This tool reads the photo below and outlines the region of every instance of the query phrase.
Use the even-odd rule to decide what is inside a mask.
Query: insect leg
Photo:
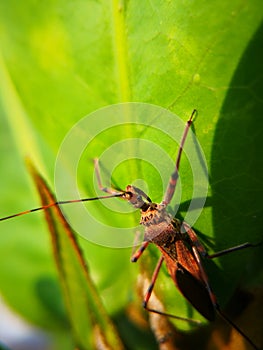
[[[251,345],[254,349],[259,350],[259,349],[245,333],[230,319],[228,317],[221,309],[217,301],[215,294],[213,293],[209,284],[208,278],[204,270],[202,265],[197,247],[194,246],[192,247],[194,255],[198,264],[202,278],[202,279],[205,284],[210,296],[210,298],[216,310],[221,317],[231,326]]]
[[[188,132],[193,121],[193,117],[198,112],[194,109],[191,115],[186,124],[186,125],[180,144],[180,146],[176,160],[174,172],[171,175],[165,194],[163,199],[162,204],[167,205],[169,204],[174,194],[177,183],[178,178],[179,176],[178,172],[183,148]]]
[[[163,262],[165,257],[161,256],[157,264],[153,274],[152,277],[151,281],[150,286],[149,286],[144,299],[143,304],[144,309],[145,309],[150,312],[158,314],[164,316],[169,317],[183,321],[192,322],[190,323],[196,324],[200,324],[201,322],[197,320],[194,320],[178,316],[172,314],[166,313],[165,312],[148,307],[148,303],[152,294],[153,289]]]
[[[182,226],[181,227],[183,228],[182,232],[187,232],[188,235],[193,245],[194,245],[201,256],[206,257],[208,256],[208,253],[207,253],[205,248],[198,238],[196,234],[192,228],[185,222],[182,222]]]
[[[192,242],[197,249],[199,253],[200,254],[204,257],[210,259],[212,259],[218,257],[237,251],[252,247],[252,248],[257,247],[263,244],[263,242],[255,243],[255,244],[248,242],[232,247],[216,252],[212,254],[208,254],[206,250],[202,244],[199,240],[193,229],[187,224],[184,221],[182,224],[185,230],[188,234]]]
[[[110,194],[118,194],[122,192],[120,191],[115,190],[117,189],[105,187],[102,185],[100,171],[99,165],[99,161],[98,158],[95,158],[94,161],[95,174],[97,179],[98,186],[100,190]]]
[[[215,295],[211,289],[208,279],[207,275],[204,270],[199,254],[200,254],[208,258],[213,258],[218,256],[223,255],[232,251],[238,250],[253,246],[249,243],[244,244],[236,247],[231,248],[227,250],[216,253],[212,255],[208,255],[194,232],[187,224],[183,223],[184,227],[187,228],[187,232],[193,244],[192,249],[196,260],[198,264],[201,277],[206,286],[211,300],[216,310],[221,317],[241,335],[254,349],[258,350],[258,348],[246,334],[234,323],[228,317],[221,309],[218,303]]]
[[[149,286],[144,299],[143,303],[143,307],[147,310],[152,312],[164,314],[162,312],[158,312],[155,310],[148,308],[148,306],[147,305],[152,293],[156,280],[162,264],[164,260],[164,258],[165,257],[161,256],[157,264],[152,277],[151,281],[150,286]]]
[[[249,243],[251,242],[247,242],[233,247],[228,248],[224,250],[216,252],[212,254],[208,254],[204,257],[211,259],[225,255],[229,253],[230,253],[244,249],[252,247],[256,247],[261,245],[262,243],[262,242],[255,244]]]
[[[239,333],[255,350],[260,350],[260,348],[255,344],[254,343],[238,326],[223,312],[219,306],[218,304],[216,308],[216,309],[218,313],[222,318],[223,319]]]
[[[250,243],[245,243],[238,246],[227,249],[216,253],[211,255],[208,255],[204,247],[198,239],[195,233],[190,227],[189,225],[183,222],[182,225],[188,234],[193,244],[192,248],[194,255],[199,267],[200,275],[202,279],[205,284],[210,296],[210,298],[218,314],[231,326],[255,349],[257,350],[259,349],[245,333],[234,323],[228,317],[221,309],[218,303],[215,295],[211,289],[206,272],[205,272],[200,258],[200,254],[207,258],[214,258],[234,251],[256,246],[261,244],[261,243],[254,245]]]
[[[146,242],[143,242],[139,249],[133,254],[131,258],[131,262],[136,262],[140,257],[143,253],[144,251],[147,247],[149,243],[150,242],[144,241]]]

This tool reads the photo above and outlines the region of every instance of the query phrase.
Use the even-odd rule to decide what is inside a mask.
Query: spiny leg
[[[249,248],[254,248],[259,246],[263,244],[263,242],[255,243],[255,244],[248,242],[232,247],[210,254],[207,253],[204,247],[193,230],[192,230],[188,224],[184,223],[183,224],[184,226],[193,243],[196,247],[198,251],[202,256],[206,258],[211,259],[218,257],[237,251]]]
[[[212,258],[226,254],[233,251],[242,249],[253,246],[249,243],[244,244],[236,247],[230,248],[229,250],[221,251],[212,255],[208,255],[205,250],[202,244],[201,244],[193,230],[184,222],[183,225],[187,232],[193,244],[192,249],[196,260],[198,264],[201,277],[206,286],[211,300],[217,313],[231,326],[255,349],[257,350],[259,349],[245,333],[230,319],[228,317],[221,309],[217,301],[217,299],[210,286],[206,272],[205,273],[200,257],[199,253],[207,258]]]
[[[195,232],[186,222],[182,222],[181,227],[181,232],[183,233],[187,233],[192,243],[196,248],[201,256],[206,257],[207,255],[206,249],[205,248],[198,238]]]
[[[181,157],[184,145],[188,132],[193,121],[193,116],[197,113],[196,109],[194,109],[189,119],[186,124],[186,125],[180,144],[180,146],[176,160],[174,172],[171,175],[165,194],[163,199],[162,204],[167,205],[169,204],[174,194],[179,174],[178,173],[180,162]]]
[[[151,281],[150,286],[149,286],[144,299],[143,303],[143,307],[147,310],[151,312],[161,313],[162,315],[162,312],[159,312],[155,310],[148,308],[147,304],[148,304],[150,298],[155,284],[157,278],[162,264],[164,260],[164,258],[165,257],[161,256],[157,264],[153,274],[152,277]]]
[[[98,186],[101,191],[111,194],[113,194],[113,195],[122,193],[122,192],[117,190],[113,188],[105,187],[102,184],[101,177],[100,173],[99,162],[98,158],[95,158],[94,161],[94,165],[95,173],[97,180]]]
[[[229,253],[230,253],[241,250],[249,248],[254,248],[259,246],[262,245],[263,242],[262,242],[255,244],[248,242],[232,247],[228,248],[224,250],[219,251],[212,254],[206,254],[205,257],[211,259],[225,255]]]
[[[144,299],[143,302],[143,306],[147,311],[158,314],[162,316],[170,317],[178,320],[190,322],[194,324],[201,324],[201,322],[200,321],[186,318],[177,316],[172,314],[166,313],[162,311],[150,308],[147,306],[150,298],[156,281],[162,264],[164,260],[165,259],[162,255],[158,262],[154,271],[151,281],[150,286],[149,286]],[[132,255],[131,260],[132,262],[136,262],[140,257],[143,253],[149,244],[149,242],[143,242],[142,244],[136,253]]]
[[[137,262],[137,261],[141,256],[149,244],[149,242],[145,241],[147,242],[143,242],[139,249],[133,254],[131,258],[131,262]]]
[[[136,249],[139,244],[139,243],[141,239],[142,232],[140,230],[136,230],[135,233],[135,235],[133,243],[131,258],[131,262],[135,262],[139,259],[136,259],[136,261],[133,261],[133,257],[138,254],[137,249]],[[139,250],[141,248],[140,246]]]
[[[165,257],[161,256],[157,264],[153,274],[152,277],[150,285],[147,291],[143,302],[143,306],[147,311],[158,314],[164,316],[169,317],[183,321],[192,322],[190,323],[199,324],[202,323],[199,321],[186,318],[167,313],[164,312],[159,310],[153,309],[148,307],[148,303],[152,294],[154,286],[156,281],[163,262]]]
[[[206,258],[211,259],[218,257],[237,251],[249,248],[254,248],[259,246],[263,244],[263,242],[255,243],[255,244],[248,242],[232,247],[216,252],[212,254],[208,254],[202,243],[200,241],[194,231],[189,225],[184,222],[183,221],[182,225],[184,229],[188,234],[193,244],[197,249],[199,253],[202,257]]]
[[[210,297],[211,300],[218,314],[231,326],[251,345],[254,349],[259,350],[259,349],[247,335],[221,310],[220,306],[217,301],[215,294],[213,293],[209,284],[208,278],[203,268],[198,251],[196,247],[192,247],[195,257],[199,266],[200,272],[203,280],[209,293]]]
[[[243,249],[250,247],[254,247],[261,244],[261,243],[253,245],[254,244],[249,243],[245,243],[238,246],[234,247],[209,255],[202,244],[199,240],[195,232],[194,231],[187,223],[183,222],[182,225],[185,232],[187,232],[188,236],[189,236],[192,243],[192,249],[196,260],[198,264],[201,277],[205,284],[209,292],[211,300],[216,308],[218,308],[218,306],[216,298],[210,287],[207,275],[205,271],[204,270],[200,257],[200,255],[205,258],[207,258],[212,259],[223,255],[235,251]]]
[[[143,302],[143,306],[147,311],[151,312],[168,317],[169,317],[180,320],[190,322],[196,324],[200,324],[201,322],[199,321],[186,318],[173,315],[174,314],[169,314],[158,310],[149,308],[147,305],[151,296],[153,289],[159,273],[162,264],[164,260],[165,259],[162,255],[157,264],[153,274],[152,277],[150,285],[147,291]],[[131,258],[131,262],[136,262],[141,256],[150,243],[146,241],[144,242],[143,242],[139,249],[133,254]]]
[[[211,300],[218,314],[231,326],[250,344],[253,348],[257,350],[259,349],[247,335],[222,311],[217,301],[215,294],[213,293],[209,284],[208,278],[203,268],[202,263],[201,263],[199,254],[196,247],[192,247],[196,259],[199,266],[200,272],[203,280],[209,293],[210,297]]]

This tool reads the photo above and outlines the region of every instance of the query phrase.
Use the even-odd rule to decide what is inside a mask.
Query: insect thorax
[[[166,207],[162,205],[154,203],[149,203],[146,208],[142,208],[141,211],[141,217],[140,224],[141,224],[147,227],[148,226],[159,224],[159,223],[164,222],[168,225],[172,220],[172,216],[166,211]]]
[[[171,235],[178,233],[180,236],[180,228],[181,224],[179,220],[173,218],[172,215],[167,212],[166,206],[159,204],[154,203],[150,203],[146,210],[141,210],[141,217],[140,224],[145,225],[145,232],[144,241],[150,241],[154,242],[159,245],[161,241],[162,242],[167,239],[167,235]]]

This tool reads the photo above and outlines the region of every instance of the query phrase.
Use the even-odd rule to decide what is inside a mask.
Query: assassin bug
[[[140,209],[141,215],[140,224],[145,227],[144,240],[141,246],[131,257],[131,262],[136,262],[150,243],[154,243],[161,252],[161,256],[157,264],[143,302],[143,307],[150,312],[156,313],[165,316],[191,321],[186,319],[150,308],[148,304],[150,298],[161,267],[165,260],[168,271],[176,286],[186,299],[193,305],[195,309],[209,321],[214,321],[216,312],[229,324],[255,349],[259,349],[249,337],[234,323],[229,318],[221,309],[217,301],[217,299],[210,286],[207,275],[203,267],[202,258],[211,259],[236,251],[251,247],[257,246],[257,244],[246,243],[209,255],[199,240],[195,232],[186,222],[178,220],[168,213],[167,207],[171,201],[175,191],[179,174],[179,168],[181,156],[186,138],[194,117],[197,112],[194,110],[187,122],[181,141],[173,172],[171,175],[167,188],[162,201],[160,204],[154,203],[151,200],[142,190],[129,184],[124,191],[102,186],[98,159],[94,159],[95,169],[99,189],[109,194],[103,196],[73,200],[59,201],[40,207],[1,218],[0,221],[5,220],[40,210],[44,210],[53,206],[79,202],[83,202],[116,197],[119,197],[127,201],[136,209]]]

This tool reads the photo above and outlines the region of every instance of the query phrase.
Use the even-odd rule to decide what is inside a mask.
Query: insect
[[[194,110],[187,122],[182,137],[173,173],[171,175],[167,188],[162,201],[160,204],[154,203],[151,200],[142,190],[129,184],[124,191],[102,186],[98,159],[94,159],[95,171],[99,188],[108,194],[103,196],[73,200],[59,201],[54,203],[1,218],[0,221],[6,220],[33,212],[47,209],[53,206],[71,203],[91,201],[115,197],[119,197],[127,201],[135,208],[140,210],[141,215],[140,224],[144,226],[145,230],[143,243],[140,247],[132,256],[131,261],[136,262],[141,256],[150,243],[154,243],[160,251],[161,255],[153,273],[150,285],[146,293],[143,303],[143,307],[147,310],[165,316],[181,319],[183,318],[150,308],[148,305],[153,289],[163,262],[165,262],[169,273],[176,286],[185,298],[192,304],[195,309],[209,321],[214,321],[217,313],[229,324],[255,349],[259,349],[249,337],[222,311],[210,286],[208,278],[202,263],[202,259],[212,259],[229,253],[258,245],[249,242],[209,255],[193,230],[186,222],[178,220],[168,213],[167,208],[173,197],[179,176],[179,168],[181,156],[187,135],[197,111]]]

